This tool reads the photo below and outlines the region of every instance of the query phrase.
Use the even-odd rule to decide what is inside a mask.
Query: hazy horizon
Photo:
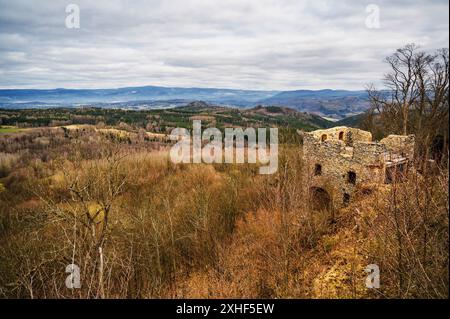
[[[0,90],[109,90],[130,88],[151,87],[169,88],[184,89],[206,89],[219,90],[250,91],[273,92],[278,92],[301,91],[324,91],[328,90],[335,91],[350,91],[354,92],[361,91],[366,91],[365,87],[361,89],[356,89],[330,88],[326,87],[322,88],[311,89],[295,88],[287,90],[263,89],[246,89],[231,87],[217,87],[207,86],[203,87],[199,86],[174,86],[151,84],[146,85],[136,86],[100,87],[91,87],[87,88],[71,87],[50,87],[46,88],[34,87],[21,88],[7,87],[0,87]]]

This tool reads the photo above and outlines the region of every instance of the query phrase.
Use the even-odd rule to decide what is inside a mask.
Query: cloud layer
[[[144,1],[100,0],[95,1],[27,0],[0,0],[0,88],[109,88],[127,86],[156,85],[190,87],[208,87],[281,90],[334,88],[338,89],[363,89],[368,82],[378,83],[386,69],[383,58],[405,44],[414,42],[429,50],[449,46],[449,1],[373,1],[380,8],[380,29],[366,28],[366,6],[373,2],[355,1],[240,0],[209,1],[191,0]],[[69,29],[65,27],[66,5],[76,3],[80,9],[80,29]]]

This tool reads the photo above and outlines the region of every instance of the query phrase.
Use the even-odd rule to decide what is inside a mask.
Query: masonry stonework
[[[358,187],[364,184],[383,183],[389,183],[406,171],[414,156],[414,135],[403,136],[399,135],[391,135],[379,141],[372,141],[372,133],[359,129],[341,126],[307,133],[303,133],[303,149],[306,171],[309,177],[310,192],[318,191],[325,193],[334,207],[345,206],[353,197]]]

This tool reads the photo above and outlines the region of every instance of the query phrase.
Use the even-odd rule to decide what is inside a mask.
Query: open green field
[[[3,133],[12,133],[19,132],[20,130],[19,128],[12,126],[0,126],[0,134]]]

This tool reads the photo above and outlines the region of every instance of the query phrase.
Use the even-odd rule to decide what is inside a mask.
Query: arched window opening
[[[323,211],[330,210],[331,208],[331,198],[327,191],[322,188],[318,187],[313,187],[310,189],[311,193],[311,208],[315,211]]]
[[[343,203],[346,207],[350,202],[350,195],[348,193],[344,193],[343,198]]]
[[[315,164],[314,175],[317,176],[318,176],[322,174],[322,165],[320,164]]]
[[[352,184],[356,184],[356,173],[352,171],[349,171],[347,175],[347,179],[348,183]]]

